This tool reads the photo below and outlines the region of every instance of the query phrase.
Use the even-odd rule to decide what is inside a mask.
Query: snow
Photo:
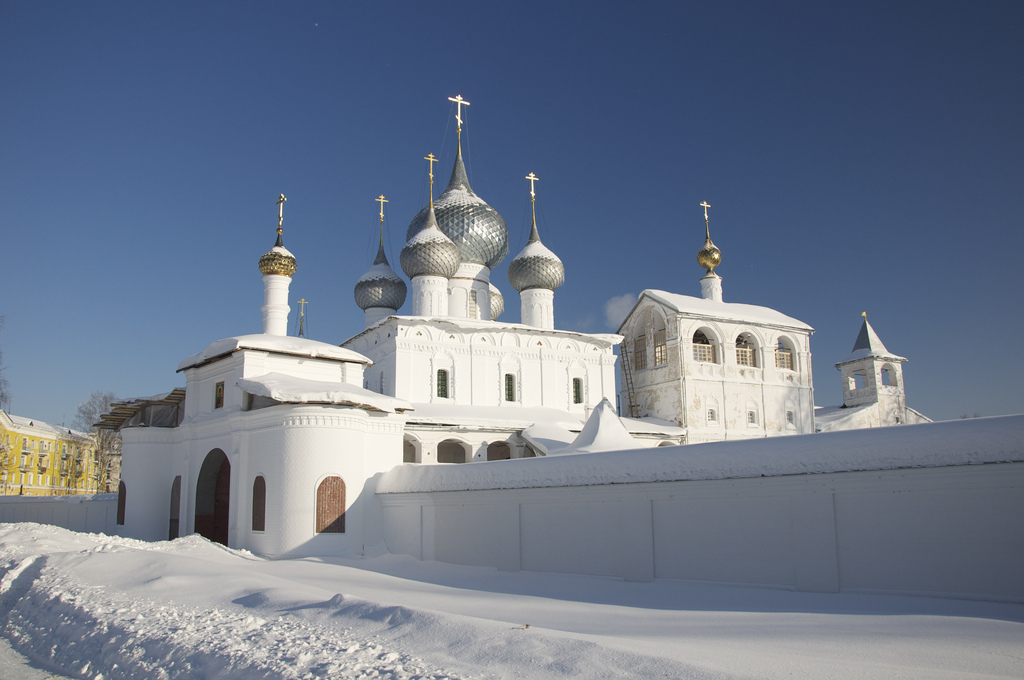
[[[812,327],[794,318],[782,314],[770,308],[754,305],[724,302],[649,289],[641,292],[640,299],[647,296],[682,314],[691,314],[703,317],[744,323],[755,322],[809,331],[813,331]]]
[[[280,373],[269,373],[264,375],[238,380],[236,384],[239,388],[254,395],[267,397],[285,403],[321,403],[344,404],[392,413],[411,409],[412,405],[403,400],[373,392],[362,387],[338,381],[332,382],[302,378]]]
[[[330,558],[272,561],[212,544],[196,536],[152,543],[27,524],[0,524],[0,630],[13,649],[28,658],[35,668],[79,678],[233,679],[366,678],[420,679],[463,678],[594,678],[668,677],[694,680],[897,677],[906,679],[1019,678],[1023,676],[1024,605],[873,594],[821,594],[661,580],[632,584],[613,578],[518,572],[420,562],[406,557]],[[9,661],[0,650],[0,670]]]
[[[574,438],[570,432],[549,424],[533,426],[523,431],[522,437],[547,455],[556,455],[632,449],[638,445],[626,429],[608,399],[603,399],[601,403],[596,407],[578,435]]]
[[[766,477],[801,474],[946,466],[1024,461],[1024,414],[894,427],[651,448],[590,453],[585,456],[531,458],[489,462],[485,465],[429,466],[399,466],[382,475],[376,491],[386,493],[583,486],[625,483]]]
[[[488,406],[419,402],[414,402],[412,406],[414,410],[409,416],[408,423],[439,425],[448,425],[472,429],[506,429],[510,427],[520,429],[539,423],[558,426],[567,429],[580,429],[583,424],[582,412],[578,415],[557,409],[544,407],[530,407]]]
[[[509,331],[527,331],[533,334],[540,334],[571,338],[580,338],[588,340],[596,340],[608,347],[618,345],[624,337],[618,334],[596,333],[586,333],[575,331],[555,329],[544,329],[517,323],[464,318],[399,315],[392,315],[365,329],[360,333],[345,341],[345,345],[351,345],[359,338],[381,325],[387,320],[395,320],[400,323],[428,322],[437,327],[448,327],[454,330],[478,330],[484,332]]]
[[[252,334],[223,339],[213,342],[202,351],[183,360],[177,368],[178,372],[210,361],[238,350],[249,349],[306,357],[346,361],[372,365],[371,360],[356,352],[330,344],[299,337],[262,334]]]
[[[538,257],[547,260],[562,262],[554,253],[539,241],[530,241],[523,249],[512,261],[525,259],[533,257]]]

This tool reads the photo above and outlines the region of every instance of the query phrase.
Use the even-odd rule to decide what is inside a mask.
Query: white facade
[[[646,289],[621,326],[623,366],[621,410],[637,409],[633,416],[652,416],[674,422],[685,429],[688,443],[813,432],[813,395],[810,344],[811,326],[767,308],[675,294]]]

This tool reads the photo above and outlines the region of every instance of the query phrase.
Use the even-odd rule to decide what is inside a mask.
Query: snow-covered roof
[[[377,488],[378,493],[392,493],[598,485],[626,483],[767,477],[806,474],[968,465],[991,463],[1024,462],[1024,414],[883,428],[733,441],[592,453],[585,456],[555,456],[457,465],[399,466],[382,475]]]
[[[435,403],[412,403],[414,412],[409,415],[408,423],[413,424],[444,425],[464,428],[509,429],[523,429],[535,424],[543,424],[555,426],[568,430],[580,430],[583,425],[582,414],[574,414],[558,409],[541,407],[497,406],[481,406]]]
[[[348,405],[391,413],[413,409],[412,405],[403,400],[373,392],[359,386],[343,382],[323,381],[297,377],[279,373],[270,373],[245,379],[239,379],[236,383],[239,388],[254,395],[266,397],[285,403],[312,403]]]
[[[100,422],[95,425],[101,429],[117,430],[121,428],[125,422],[131,419],[138,410],[147,405],[164,404],[178,404],[184,400],[186,393],[185,388],[175,388],[174,390],[154,396],[126,399],[111,403],[108,412],[101,415]]]
[[[90,438],[89,434],[74,430],[65,427],[55,426],[37,419],[19,416],[4,412],[14,426],[22,428],[33,428],[48,433],[48,436],[71,436],[79,438]]]
[[[886,348],[865,317],[851,355],[836,364],[837,366],[871,357],[886,360],[901,362],[908,360],[892,353]]]
[[[646,289],[640,294],[637,304],[646,296],[681,314],[744,323],[755,323],[813,332],[813,328],[807,324],[769,308],[755,305],[724,302],[672,293],[658,290]]]
[[[566,435],[572,436],[568,431],[560,432],[555,428],[534,426],[523,431],[522,437],[547,455],[571,454],[630,449],[636,448],[637,443],[626,429],[608,399],[604,399],[593,411],[579,434],[573,439],[566,441]]]
[[[299,337],[262,334],[252,334],[222,339],[210,344],[201,352],[185,359],[179,365],[177,371],[200,365],[242,349],[260,350],[275,353],[330,360],[352,362],[372,365],[372,361],[366,357],[351,350],[326,343]]]
[[[393,320],[404,323],[424,323],[442,327],[460,330],[496,332],[497,331],[523,331],[535,334],[552,335],[558,337],[582,338],[589,340],[595,340],[610,347],[617,345],[621,342],[623,336],[616,334],[599,333],[593,334],[574,331],[553,329],[543,329],[518,323],[451,317],[437,317],[393,315],[384,318],[343,342],[342,346],[348,345],[361,336]]]

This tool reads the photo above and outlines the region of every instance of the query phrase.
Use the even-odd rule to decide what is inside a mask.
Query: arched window
[[[642,370],[647,368],[647,359],[646,350],[647,342],[646,335],[641,335],[634,340],[634,346],[633,350],[634,356],[634,370]]]
[[[169,517],[169,529],[168,540],[173,540],[179,537],[180,533],[179,529],[180,519],[180,500],[181,476],[176,476],[172,484]]]
[[[583,382],[582,378],[572,378],[573,402],[575,404],[579,404],[583,403]]]
[[[468,317],[472,319],[478,318],[478,299],[476,290],[471,290],[470,293],[469,304]]]
[[[516,399],[516,382],[514,374],[509,373],[505,375],[505,400],[513,403]]]
[[[855,390],[859,390],[866,387],[866,372],[863,370],[858,370],[854,372],[852,379],[852,384],[851,388]]]
[[[714,346],[703,331],[698,330],[694,334],[692,342],[693,344],[693,359],[698,362],[713,363],[717,363],[715,348]]]
[[[881,385],[894,387],[898,386],[898,383],[894,369],[890,364],[885,364],[880,371],[880,375]]]
[[[467,462],[467,452],[462,442],[455,440],[445,440],[438,444],[437,451],[437,463],[463,463]]]
[[[449,383],[448,379],[449,375],[447,370],[443,369],[439,369],[437,372],[437,396],[440,398],[448,398],[449,394]]]
[[[775,358],[776,368],[786,370],[794,370],[794,353],[792,349],[784,340],[780,338],[775,349]]]
[[[253,485],[252,500],[252,531],[265,531],[266,507],[266,484],[263,476],[257,476],[254,481]]]
[[[116,525],[125,525],[126,492],[126,486],[124,481],[119,481],[116,517]]]
[[[317,488],[316,505],[316,533],[345,533],[345,485],[341,477],[331,476],[324,479]]]
[[[736,357],[737,365],[751,367],[757,367],[756,354],[756,349],[753,341],[748,334],[744,333],[736,337]]]

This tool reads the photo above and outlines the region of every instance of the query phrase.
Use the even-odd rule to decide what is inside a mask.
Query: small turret
[[[532,171],[526,178],[531,184],[532,225],[529,241],[522,251],[509,264],[508,275],[511,285],[521,294],[521,319],[523,324],[548,329],[554,329],[553,310],[553,293],[564,281],[564,266],[559,258],[541,242],[536,222],[534,184],[538,179]]]
[[[407,290],[405,282],[393,272],[387,260],[383,245],[383,205],[387,200],[382,194],[376,199],[380,204],[380,238],[378,251],[372,267],[357,280],[354,291],[356,303],[365,312],[367,329],[381,319],[395,314],[405,301]]]
[[[264,281],[264,304],[261,308],[263,319],[263,334],[282,336],[287,335],[287,321],[290,308],[288,304],[288,292],[292,277],[297,269],[297,260],[283,245],[283,203],[287,200],[282,193],[277,202],[279,209],[279,221],[277,229],[277,239],[275,245],[259,259],[258,265]]]

